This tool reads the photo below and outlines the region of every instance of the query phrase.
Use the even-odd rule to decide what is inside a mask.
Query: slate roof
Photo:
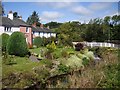
[[[6,17],[0,17],[2,22],[1,24],[0,22],[0,26],[15,27],[23,26],[30,27],[30,25],[26,24],[27,23],[22,20],[17,18],[15,18],[12,20]]]
[[[35,27],[32,26],[32,31],[35,32],[42,32],[49,33],[53,33],[53,31],[49,29],[45,28]]]
[[[17,18],[15,18],[12,20],[14,24],[14,26],[18,27],[16,26],[25,26],[29,27],[31,25],[25,24],[27,23],[22,20]]]
[[[2,20],[0,21],[1,23],[0,23],[0,26],[8,26],[8,27],[11,27],[14,26],[14,25],[11,19],[8,18],[7,17],[0,17],[0,20]],[[2,21],[2,22],[1,21]]]
[[[12,20],[6,17],[2,17],[2,16],[0,16],[0,21],[1,23],[0,23],[0,26],[7,26],[7,27],[19,27],[19,26],[26,26],[26,27],[31,27],[30,25],[26,24],[26,22],[23,21],[23,20],[17,18],[15,18]],[[44,33],[53,33],[53,31],[47,28],[34,27],[32,26],[32,30],[33,32],[44,32]],[[2,21],[2,22],[1,21]]]

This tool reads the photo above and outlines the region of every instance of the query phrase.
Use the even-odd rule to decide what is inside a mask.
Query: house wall
[[[39,36],[39,32],[34,32],[35,37],[38,37]]]
[[[56,37],[56,33],[51,33],[52,38],[53,37]]]
[[[20,32],[24,33],[26,38],[26,41],[30,48],[31,46],[32,48],[32,30],[29,26],[27,31],[27,27],[20,27]]]
[[[42,32],[40,32],[40,37],[44,37],[44,33]]]
[[[11,31],[5,31],[4,29],[5,27],[4,26],[0,26],[0,35],[3,33],[5,33],[9,35],[10,35],[14,32],[20,31],[20,28],[18,27],[11,27]]]
[[[4,34],[4,27],[2,26],[0,26],[0,36],[3,32]]]
[[[48,34],[46,33],[44,33],[44,37],[48,38]]]
[[[19,27],[12,27],[12,32],[17,32],[18,31],[19,33],[20,29]]]
[[[52,36],[52,37],[56,37],[56,34],[54,33],[47,33],[39,32],[41,33],[37,32],[35,32],[34,31],[33,38],[38,37],[42,37],[40,38],[44,37],[48,38]]]

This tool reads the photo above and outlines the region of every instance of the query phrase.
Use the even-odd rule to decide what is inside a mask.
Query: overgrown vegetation
[[[51,51],[52,59],[44,59],[38,62],[35,62],[31,61],[26,57],[9,56],[7,59],[8,61],[8,58],[14,62],[7,63],[3,63],[3,87],[7,86],[8,87],[18,87],[22,88],[26,86],[30,86],[36,82],[40,82],[45,84],[47,79],[56,75],[66,74],[72,72],[74,73],[72,74],[70,74],[72,79],[70,79],[69,75],[65,77],[69,78],[69,80],[67,82],[65,78],[65,80],[66,84],[64,84],[64,88],[68,88],[69,87],[74,88],[72,87],[88,88],[92,87],[113,88],[119,87],[119,83],[117,80],[117,72],[118,68],[117,61],[117,49],[103,48],[101,48],[97,51],[98,55],[101,54],[101,59],[103,60],[93,63],[91,62],[94,62],[93,55],[94,54],[86,48],[80,51],[76,51],[72,48],[71,47],[61,48],[56,47],[56,48],[52,53]],[[44,57],[44,52],[47,52],[47,48],[43,47],[45,48],[40,47],[42,48],[30,49],[30,51],[35,53],[40,54],[40,50],[43,50],[43,55]],[[76,69],[81,71],[77,74],[75,74]],[[92,48],[93,49],[89,49],[95,52],[94,53],[96,53],[96,49]],[[63,85],[64,77],[62,83],[60,80],[60,85]],[[53,87],[52,86],[53,85],[49,85],[49,88]],[[7,58],[3,58],[4,62],[6,59]],[[57,83],[56,85],[54,87],[57,87]],[[66,55],[64,54],[67,53]],[[58,80],[60,79],[59,77]],[[12,69],[12,73],[11,71]],[[89,82],[89,86],[88,84]]]

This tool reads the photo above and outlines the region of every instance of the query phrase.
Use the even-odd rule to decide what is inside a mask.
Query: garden
[[[56,41],[53,37],[50,39],[41,38],[39,37],[35,38],[33,44],[34,44],[33,48],[28,48],[25,38],[23,34],[19,32],[14,32],[11,36],[4,34],[1,35],[2,39],[2,88],[26,88],[30,89],[39,88],[87,88],[119,88],[120,84],[119,80],[118,82],[119,74],[118,76],[119,70],[118,57],[120,52],[119,49],[113,48],[107,48],[93,47],[95,48],[85,47],[83,44],[79,43],[75,45],[74,49],[73,46],[69,46],[70,41],[66,43],[68,44],[63,45],[64,43],[65,42],[61,43],[60,42],[56,43]],[[95,58],[95,54],[97,57],[99,58]],[[31,56],[35,58],[30,58]]]

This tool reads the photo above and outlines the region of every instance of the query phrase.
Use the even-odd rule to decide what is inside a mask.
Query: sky
[[[24,21],[26,21],[28,17],[32,14],[33,11],[36,11],[38,13],[40,20],[40,22],[44,24],[53,21],[61,22],[76,21],[80,21],[81,23],[86,22],[86,23],[91,19],[98,18],[102,18],[106,16],[114,16],[112,15],[118,14],[118,2],[3,2],[5,13],[7,15],[9,11],[18,12],[18,15],[21,15]]]

